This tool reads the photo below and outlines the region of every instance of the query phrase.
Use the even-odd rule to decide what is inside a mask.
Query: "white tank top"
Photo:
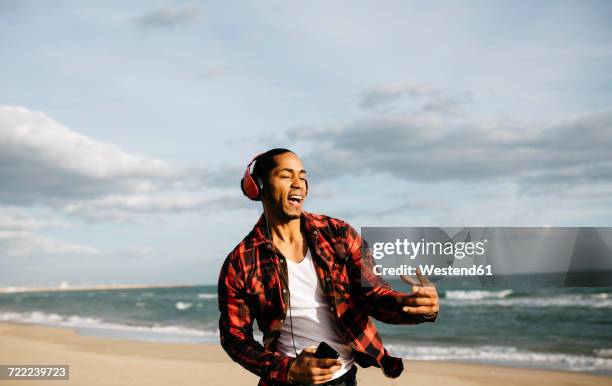
[[[332,313],[326,297],[318,280],[310,250],[308,250],[304,259],[298,264],[286,258],[287,263],[290,295],[290,312],[288,311],[281,332],[278,345],[280,352],[288,356],[295,357],[296,353],[294,349],[293,341],[298,354],[305,348],[312,347],[316,348],[320,342],[325,341],[340,353],[340,359],[343,366],[335,372],[332,379],[340,377],[352,367],[354,360],[351,347],[341,338],[334,327],[338,320]],[[293,340],[292,342],[291,328],[293,332]]]

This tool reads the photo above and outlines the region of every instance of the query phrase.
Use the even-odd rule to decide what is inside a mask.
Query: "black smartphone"
[[[324,359],[322,358],[331,359],[337,359],[341,356],[340,355],[337,351],[328,344],[325,342],[321,342],[317,348],[316,353],[315,351],[314,356],[315,358]]]

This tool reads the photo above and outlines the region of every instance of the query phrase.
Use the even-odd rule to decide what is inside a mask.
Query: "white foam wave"
[[[466,291],[462,290],[450,290],[445,292],[445,297],[448,299],[475,300],[490,298],[504,298],[508,296],[514,292],[510,289],[504,289],[506,290],[495,291],[473,290]]]
[[[547,296],[542,296],[507,298],[503,297],[497,298],[472,298],[466,297],[462,298],[458,297],[443,299],[441,301],[443,305],[455,306],[476,305],[508,307],[565,307],[600,308],[607,309],[612,308],[612,298],[606,293],[598,294],[571,294]]]
[[[209,293],[199,293],[197,296],[198,298],[203,299],[215,299],[217,298],[217,294]]]
[[[599,357],[610,358],[612,358],[612,348],[607,348],[603,349],[596,349],[594,350],[594,354]]]
[[[195,329],[183,326],[171,325],[164,325],[156,324],[152,326],[138,325],[130,325],[106,322],[101,319],[76,315],[65,316],[54,313],[45,313],[37,311],[20,313],[18,312],[0,312],[0,321],[52,325],[67,327],[94,328],[108,330],[116,330],[149,333],[151,332],[158,333],[164,333],[197,337],[218,337],[219,331]]]
[[[184,302],[177,302],[175,305],[175,307],[179,310],[186,310],[192,307],[193,305],[192,303]]]
[[[386,346],[393,355],[414,360],[444,360],[471,361],[495,363],[506,363],[516,365],[557,368],[573,371],[612,371],[612,358],[605,358],[593,356],[556,353],[538,353],[506,346],[483,346],[473,347],[451,346],[407,346],[400,344],[390,344]]]

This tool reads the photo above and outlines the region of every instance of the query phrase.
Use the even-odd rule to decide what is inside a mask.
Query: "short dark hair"
[[[275,168],[277,164],[274,159],[275,156],[286,153],[291,153],[295,154],[294,152],[288,149],[282,148],[276,148],[269,150],[259,156],[255,162],[252,172],[253,176],[259,177],[265,186],[267,183],[270,171]]]

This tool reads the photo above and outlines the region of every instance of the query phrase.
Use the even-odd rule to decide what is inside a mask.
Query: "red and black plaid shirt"
[[[346,222],[326,216],[303,212],[301,222],[315,265],[315,269],[323,290],[328,298],[331,311],[337,318],[336,330],[353,349],[356,361],[361,367],[376,366],[382,368],[384,375],[395,378],[404,370],[402,360],[390,356],[384,347],[375,325],[368,316],[393,324],[411,324],[436,320],[411,315],[401,311],[400,299],[406,295],[391,288],[382,278],[371,271],[375,261],[359,234]],[[221,313],[219,323],[221,345],[232,359],[261,378],[259,385],[264,386],[276,383],[287,383],[288,370],[295,359],[276,351],[282,325],[285,321],[289,296],[287,264],[281,252],[277,250],[266,236],[265,219],[262,215],[252,230],[227,257],[221,269],[218,284],[218,305]],[[254,319],[263,333],[263,346],[253,338],[253,323]]]

